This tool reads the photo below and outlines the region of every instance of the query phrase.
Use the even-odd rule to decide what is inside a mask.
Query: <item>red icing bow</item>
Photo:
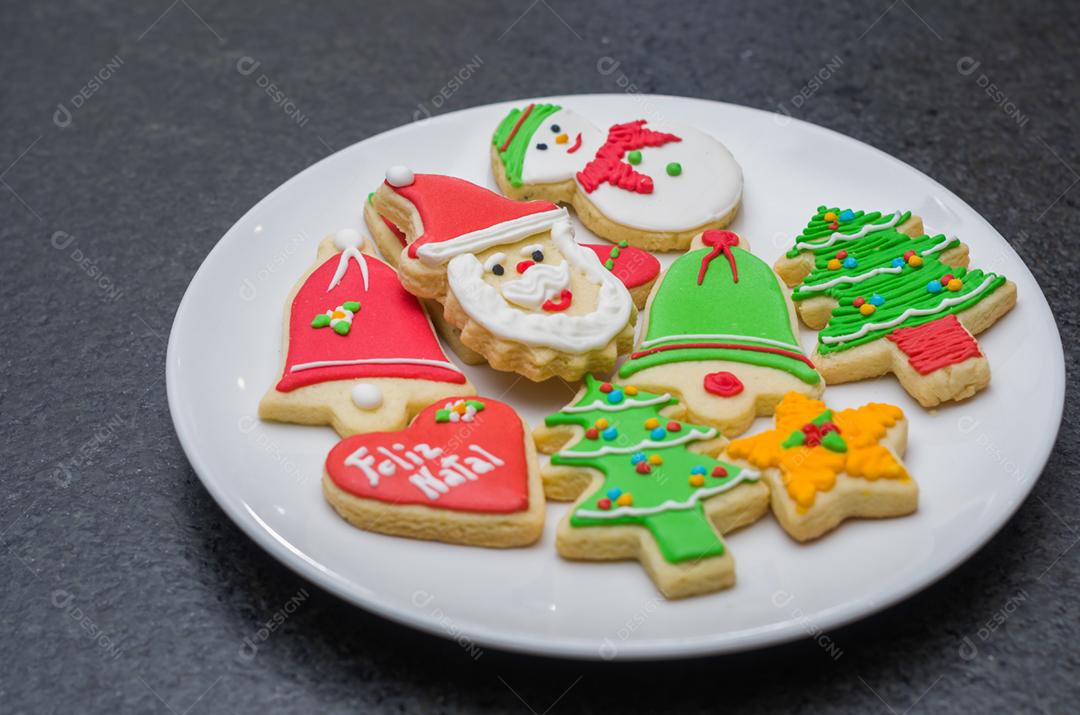
[[[738,283],[738,274],[734,256],[731,251],[731,247],[736,247],[740,242],[739,236],[731,231],[719,230],[708,230],[703,233],[702,238],[703,244],[711,247],[712,251],[703,257],[697,281],[698,286],[702,284],[710,263],[715,258],[723,252],[730,265],[734,282]]]

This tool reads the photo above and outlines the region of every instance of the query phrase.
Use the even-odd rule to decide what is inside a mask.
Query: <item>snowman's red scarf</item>
[[[651,178],[634,170],[632,166],[623,160],[626,152],[647,147],[657,147],[672,142],[680,142],[681,138],[673,134],[654,131],[643,127],[647,120],[639,120],[627,123],[615,125],[611,127],[606,141],[597,152],[595,156],[576,176],[579,183],[588,194],[604,183],[609,183],[619,188],[637,193],[648,194],[653,192],[653,182]]]

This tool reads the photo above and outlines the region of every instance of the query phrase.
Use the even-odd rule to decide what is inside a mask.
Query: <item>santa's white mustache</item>
[[[509,301],[526,308],[537,309],[546,301],[557,296],[570,285],[570,273],[567,261],[563,260],[558,266],[546,264],[535,264],[528,268],[520,279],[501,284],[501,293]]]

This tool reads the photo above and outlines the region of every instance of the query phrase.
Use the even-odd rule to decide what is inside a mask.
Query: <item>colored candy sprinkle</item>
[[[610,384],[612,383],[605,382],[600,385],[599,390],[604,393],[610,393],[614,387]]]
[[[912,257],[916,255],[914,250],[907,250],[903,255],[904,262],[910,261]]]
[[[617,499],[622,493],[622,489],[618,487],[614,487],[609,489],[607,493],[607,497],[613,500]]]
[[[587,439],[593,440],[597,440],[599,437],[599,431],[595,428],[588,428],[585,433]]]
[[[852,304],[854,307],[859,308],[866,303],[866,298],[860,296],[853,299]]]
[[[868,301],[872,304],[879,307],[885,303],[885,298],[879,294],[874,293]]]
[[[662,427],[657,427],[651,431],[650,436],[653,440],[659,440],[663,439],[666,435],[666,430]]]
[[[848,257],[843,260],[843,264],[844,268],[851,269],[857,267],[858,264],[856,259],[853,257]]]
[[[839,218],[837,214],[833,211],[829,211],[824,214],[823,219],[828,222],[835,222]]]
[[[648,460],[650,464],[658,466],[663,464],[663,458],[658,454],[649,455]]]
[[[943,288],[941,282],[937,280],[932,280],[927,283],[927,291],[931,293],[939,293]]]
[[[633,165],[637,165],[641,163],[642,159],[641,151],[634,151],[628,152],[627,158],[628,162]]]
[[[948,290],[953,292],[958,291],[962,288],[962,279],[954,278],[948,282],[947,286]]]
[[[954,277],[951,273],[947,273],[939,280],[943,285],[947,285]]]
[[[876,310],[876,306],[870,303],[865,303],[860,306],[859,310],[862,315],[867,316],[872,315]]]
[[[633,504],[633,498],[631,493],[627,492],[620,495],[616,501],[619,506],[629,506]]]
[[[604,265],[608,270],[612,270],[614,267],[614,262],[611,258],[607,258],[609,259],[605,260]]]
[[[830,229],[834,230],[838,229],[838,222],[835,221],[828,225]]]
[[[624,387],[624,393],[629,396],[636,396],[638,393],[638,388],[635,386],[629,385]]]
[[[678,176],[682,173],[682,169],[681,164],[675,162],[667,164],[666,169],[667,174],[673,177]]]
[[[706,468],[702,466],[698,465],[691,468],[691,474],[702,475],[706,474]]]
[[[635,452],[631,457],[631,464],[636,465],[645,461],[647,456],[642,452]]]
[[[711,476],[715,478],[722,478],[728,476],[728,471],[722,466],[717,465],[712,471]]]
[[[600,418],[593,424],[599,429],[604,429],[608,427],[610,423],[606,418]]]
[[[846,258],[847,258],[848,254],[846,250],[841,249],[837,253],[835,257],[838,259],[842,260]]]
[[[612,259],[618,258],[621,253],[621,249],[616,246],[611,248],[609,255]]]
[[[839,270],[842,266],[842,262],[838,259],[834,258],[829,260],[826,267],[830,270]]]
[[[705,480],[702,475],[693,475],[688,480],[690,485],[694,487],[700,487],[704,485]]]
[[[652,430],[659,426],[659,420],[656,418],[650,418],[645,421],[644,425],[646,429]]]
[[[602,498],[597,501],[597,507],[602,510],[609,510],[612,505],[612,501],[607,498]]]
[[[616,389],[609,393],[607,397],[608,402],[612,404],[617,404],[622,402],[624,398],[624,394],[622,390],[618,390]]]
[[[645,462],[641,462],[636,465],[636,471],[640,474],[647,474],[651,472],[651,467]]]
[[[681,424],[675,421],[669,421],[666,428],[669,432],[679,432],[681,429]]]
[[[620,241],[619,240],[618,246],[624,248],[628,247],[628,241],[624,240]]]
[[[605,440],[609,441],[614,440],[618,435],[618,430],[614,427],[610,427],[605,429],[602,434]]]
[[[923,260],[919,255],[914,255],[908,260],[908,264],[912,267],[917,268],[923,266]]]
[[[839,218],[842,221],[849,221],[853,220],[855,216],[853,210],[847,209],[840,213]]]
[[[898,257],[893,259],[891,263],[892,267],[902,267],[905,263],[905,259]]]

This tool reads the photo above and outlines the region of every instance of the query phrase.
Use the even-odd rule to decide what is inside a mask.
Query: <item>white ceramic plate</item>
[[[943,576],[990,539],[1030,492],[1048,457],[1061,419],[1064,390],[1064,354],[1051,312],[1031,273],[998,232],[954,194],[908,165],[853,139],[798,121],[734,105],[666,96],[596,95],[553,99],[592,117],[598,125],[645,117],[674,117],[712,132],[730,148],[745,170],[745,201],[732,229],[749,238],[754,252],[772,263],[820,203],[875,210],[909,209],[922,216],[929,230],[956,234],[971,247],[973,265],[1005,274],[1019,285],[1019,305],[979,339],[994,371],[991,387],[967,403],[926,412],[890,378],[828,388],[827,399],[834,408],[857,406],[871,399],[899,404],[911,420],[907,464],[921,487],[919,511],[909,518],[848,523],[815,544],[797,546],[769,517],[727,539],[737,562],[737,586],[721,593],[666,603],[638,563],[574,563],[562,560],[553,549],[554,527],[567,505],[550,504],[544,539],[529,549],[491,550],[422,542],[359,531],[342,521],[323,500],[319,483],[324,457],[337,440],[331,429],[263,423],[255,417],[260,395],[279,377],[282,307],[292,285],[313,261],[318,240],[341,227],[363,228],[361,204],[394,163],[495,186],[487,164],[489,135],[507,110],[529,100],[469,109],[398,128],[339,151],[288,181],[253,208],[224,235],[194,277],[175,317],[167,358],[168,397],[173,420],[187,457],[215,500],[250,537],[295,571],[341,597],[376,613],[474,647],[487,646],[552,655],[588,658],[650,658],[729,652],[809,636],[832,648],[827,631],[901,600]],[[482,395],[503,398],[534,425],[572,396],[569,391],[480,367],[466,370]],[[803,344],[812,348],[815,334],[804,330]],[[594,238],[578,224],[579,240]],[[759,419],[754,432],[771,424]]]

